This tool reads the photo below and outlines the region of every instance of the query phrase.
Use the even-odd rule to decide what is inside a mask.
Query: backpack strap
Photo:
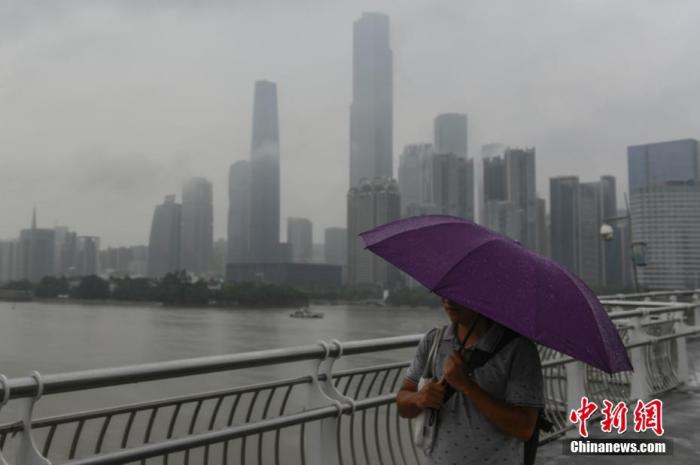
[[[444,332],[444,327],[437,327],[430,331],[434,333],[433,339],[431,342],[431,346],[424,368],[422,376],[424,378],[430,377],[430,378],[434,377],[437,352],[439,347],[440,341]]]
[[[544,414],[544,408],[538,408],[538,416],[533,434],[524,444],[524,458],[523,465],[534,465],[539,444],[540,429],[547,432],[553,431],[553,423],[548,420]]]
[[[503,332],[499,341],[493,351],[491,352],[486,351],[476,348],[471,349],[471,353],[467,362],[467,367],[470,372],[484,365],[494,356],[510,342],[520,335],[503,325]]]

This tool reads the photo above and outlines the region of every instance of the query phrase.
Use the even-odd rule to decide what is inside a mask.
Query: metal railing
[[[68,463],[73,465],[130,463],[187,464],[396,464],[420,464],[422,457],[413,445],[412,422],[398,416],[394,398],[410,360],[396,352],[416,347],[422,335],[413,335],[342,343],[335,341],[296,347],[106,369],[12,379],[0,385],[0,405],[3,399],[19,403],[20,420],[0,426],[0,449],[6,458],[16,457],[12,464]],[[700,328],[687,324],[699,320],[700,298],[697,292],[672,295],[635,295],[633,300],[617,296],[603,302],[629,350],[636,371],[609,375],[543,346],[539,348],[545,384],[546,416],[555,424],[555,431],[544,436],[543,441],[555,440],[571,428],[566,416],[584,394],[599,403],[604,399],[629,401],[661,394],[687,381],[690,375],[687,347],[688,339],[700,333]],[[299,368],[299,375],[289,378],[34,419],[33,406],[40,397],[211,373],[227,372],[292,363]],[[379,353],[396,353],[395,362],[333,371],[337,359]]]

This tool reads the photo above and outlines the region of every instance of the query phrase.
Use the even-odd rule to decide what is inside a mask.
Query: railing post
[[[695,305],[695,307],[693,311],[693,325],[696,326],[700,326],[700,292],[696,291],[692,296],[692,300]]]
[[[566,364],[567,394],[567,409],[566,413],[568,419],[568,413],[581,407],[581,398],[586,395],[585,384],[586,369],[584,363],[579,361],[574,361]],[[567,437],[578,437],[578,430],[574,428],[567,431]]]
[[[630,349],[630,357],[633,368],[631,379],[631,383],[630,400],[635,401],[639,399],[646,400],[649,395],[649,390],[646,357],[647,345],[639,345]],[[629,342],[632,344],[646,342],[648,342],[652,339],[647,335],[642,326],[643,316],[636,316],[632,318],[632,327],[630,331],[630,338]]]
[[[338,454],[337,430],[342,412],[342,404],[337,400],[331,398],[325,393],[318,375],[325,371],[326,375],[329,376],[334,358],[329,358],[330,350],[329,344],[324,341],[318,341],[325,348],[325,354],[322,360],[313,363],[312,382],[309,386],[305,410],[309,410],[334,405],[338,408],[338,416],[331,418],[327,418],[309,423],[305,425],[304,434],[303,452],[305,465],[339,465]]]

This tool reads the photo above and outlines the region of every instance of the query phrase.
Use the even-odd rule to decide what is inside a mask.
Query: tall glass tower
[[[350,110],[350,187],[357,187],[362,178],[370,179],[376,176],[385,177],[393,177],[392,157],[393,147],[393,55],[389,42],[389,18],[386,14],[365,12],[353,25],[353,99]]]
[[[260,80],[255,83],[250,171],[251,177],[250,193],[251,197],[250,222],[250,262],[272,262],[281,261],[279,236],[280,228],[280,183],[278,109],[276,83]]]

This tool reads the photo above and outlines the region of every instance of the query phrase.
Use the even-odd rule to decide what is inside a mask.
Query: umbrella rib
[[[402,235],[414,232],[420,229],[427,229],[440,226],[451,225],[460,225],[469,224],[469,225],[488,232],[494,234],[493,232],[488,230],[482,226],[475,223],[467,223],[463,221],[457,221],[452,222],[448,221],[439,223],[435,223],[427,225],[418,225],[410,229],[406,229],[389,236],[385,237],[378,241],[370,245],[365,245],[364,249],[367,249],[380,243],[387,240],[392,240]],[[364,235],[370,234],[376,230],[381,228],[386,225],[381,225],[374,229],[357,234],[364,239]],[[459,219],[461,218],[446,215],[432,215],[435,216],[441,216],[446,218]]]
[[[502,241],[500,238],[490,238],[470,250],[449,268],[438,281],[435,286],[432,286],[430,290],[434,293],[438,290],[443,279],[447,276],[460,264],[466,259],[474,252],[484,246],[490,243]]]
[[[611,353],[608,346],[605,342],[602,336],[601,331],[601,326],[596,316],[596,312],[591,310],[591,316],[596,325],[597,331],[595,331],[595,335],[599,339],[600,345],[603,349],[605,354],[604,360],[609,362]],[[593,293],[588,289],[582,289],[578,282],[571,276],[566,271],[564,274],[567,279],[584,295],[588,293]],[[596,300],[600,305],[600,302],[596,296]],[[610,324],[614,326],[611,320]],[[607,368],[612,369],[611,366]]]

